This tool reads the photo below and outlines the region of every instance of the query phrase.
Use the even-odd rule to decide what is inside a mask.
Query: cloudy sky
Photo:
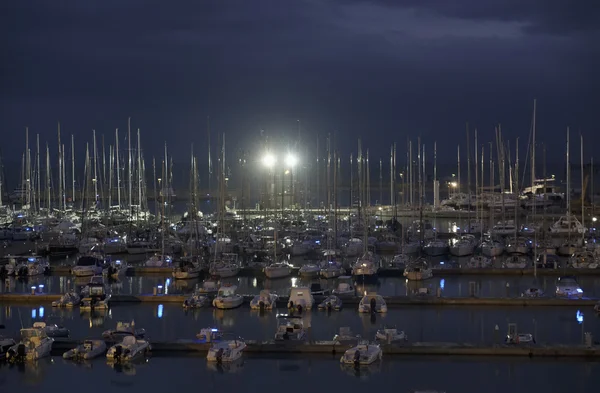
[[[534,97],[538,100],[538,139],[549,144],[549,160],[563,161],[566,126],[571,126],[574,134],[581,132],[589,142],[600,143],[598,120],[600,5],[595,0],[329,0],[221,0],[217,1],[99,0],[5,0],[0,3],[0,29],[2,48],[0,83],[0,130],[5,137],[2,149],[6,158],[20,157],[25,125],[54,146],[57,120],[62,122],[63,135],[74,134],[79,144],[90,138],[92,129],[112,137],[115,128],[125,129],[129,115],[134,128],[140,128],[147,156],[160,153],[164,140],[175,151],[187,152],[192,141],[197,147],[205,143],[206,118],[210,115],[213,131],[225,132],[232,148],[257,139],[260,128],[272,135],[293,135],[300,119],[304,138],[314,141],[319,134],[336,133],[338,147],[349,154],[359,136],[374,155],[384,155],[394,140],[403,151],[406,139],[421,136],[429,147],[437,140],[440,159],[454,160],[457,144],[466,145],[465,121],[479,129],[480,142],[493,140],[494,125],[501,122],[507,140],[520,136],[524,151],[529,132]]]

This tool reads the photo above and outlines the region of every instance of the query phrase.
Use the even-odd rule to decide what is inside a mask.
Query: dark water
[[[517,308],[511,307],[424,307],[412,306],[390,310],[386,315],[378,315],[372,320],[370,315],[359,314],[355,307],[348,307],[339,312],[327,313],[313,310],[305,315],[305,326],[311,325],[311,335],[313,340],[331,340],[341,327],[350,327],[353,332],[373,340],[376,330],[386,324],[406,331],[410,341],[494,343],[502,339],[507,330],[508,323],[517,323],[519,332],[535,334],[538,343],[582,343],[583,332],[592,332],[596,339],[600,338],[600,319],[591,307],[583,309],[568,307]],[[43,321],[65,325],[71,330],[71,338],[80,339],[101,336],[102,331],[115,327],[117,322],[135,320],[137,326],[145,328],[150,341],[175,340],[185,338],[192,339],[204,327],[216,327],[250,340],[268,340],[273,338],[276,327],[276,310],[262,314],[245,307],[233,310],[202,309],[185,312],[179,304],[160,304],[116,305],[110,311],[99,314],[82,313],[78,310],[54,309],[48,304],[41,306],[13,306],[0,304],[0,324],[6,324],[5,334],[17,335],[22,321],[24,326],[30,326],[36,321]],[[495,325],[499,326],[499,331],[495,333]]]
[[[544,290],[548,296],[553,296],[557,277],[549,276],[540,276],[536,278],[528,276],[443,276],[420,282],[408,281],[401,277],[381,277],[376,283],[358,287],[360,294],[365,290],[376,291],[383,296],[407,296],[422,287],[430,287],[431,293],[435,293],[438,287],[442,288],[442,296],[453,297],[469,296],[469,282],[476,282],[479,288],[479,297],[516,297],[532,286],[536,286]],[[169,294],[190,293],[201,280],[175,280],[171,278],[156,276],[128,276],[110,284],[112,293],[132,295],[149,294],[153,292],[153,288],[162,285]],[[84,285],[89,282],[89,278],[77,278],[70,276],[38,276],[25,279],[10,279],[11,292],[18,293],[30,293],[32,286],[44,285],[44,292],[49,293],[60,294],[72,289],[77,285]],[[239,294],[258,294],[263,287],[281,295],[287,295],[292,286],[310,285],[310,281],[299,277],[293,277],[271,280],[263,278],[245,277],[238,277],[223,280],[223,282],[237,285]],[[595,298],[600,297],[600,276],[583,276],[577,279],[586,296]],[[321,285],[325,288],[332,289],[336,287],[338,280],[320,280]],[[6,291],[6,284],[3,279],[0,283],[0,293]],[[505,288],[508,282],[509,288]]]
[[[241,391],[249,393],[283,391],[292,393],[318,391],[352,392],[369,391],[407,393],[416,390],[436,390],[451,393],[479,393],[483,392],[522,393],[556,392],[585,393],[597,392],[600,381],[600,363],[541,361],[537,360],[472,358],[467,359],[407,358],[387,357],[382,362],[359,371],[342,367],[337,357],[280,358],[247,357],[236,367],[217,370],[207,365],[205,359],[200,357],[182,358],[165,358],[155,357],[120,372],[108,366],[103,359],[98,359],[85,366],[68,363],[60,358],[45,359],[20,371],[16,369],[0,369],[0,391],[25,393],[81,390],[90,393],[123,392],[134,393],[186,391],[232,392]]]

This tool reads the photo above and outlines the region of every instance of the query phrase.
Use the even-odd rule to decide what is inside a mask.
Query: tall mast
[[[96,134],[94,129],[93,132],[93,165],[94,167],[93,174],[94,196],[94,206],[97,207],[98,199],[98,188],[97,167],[98,167],[97,162],[97,151]]]
[[[395,172],[394,157],[394,152],[395,144],[391,147],[390,152],[390,204],[392,208],[393,209],[395,205],[394,190],[395,185],[394,184],[395,180],[394,176]]]
[[[74,204],[76,200],[75,191],[75,155],[74,140],[74,136],[72,133],[71,138],[71,168],[72,188],[72,201]]]
[[[207,135],[208,157],[208,189],[210,193],[211,191],[212,168],[211,146],[211,139],[210,120],[210,116],[207,116]]]
[[[106,179],[107,181],[106,170],[106,160],[105,141],[104,134],[101,135],[102,147],[102,179],[103,191],[106,192],[103,190],[107,190]],[[104,199],[102,203],[104,207],[106,204],[107,200],[108,199]],[[105,198],[105,194],[104,197]]]
[[[474,150],[475,178],[475,190],[476,212],[476,221],[478,221],[479,217],[479,189],[478,184],[479,186],[478,171],[478,142],[477,127],[474,131]],[[470,229],[471,225],[469,225]],[[470,157],[470,152],[469,155]]]
[[[112,205],[113,187],[113,177],[114,159],[114,155],[113,146],[109,144],[109,162],[108,187],[108,203],[107,210],[109,210]]]
[[[461,191],[461,176],[460,157],[460,145],[458,145],[457,148],[457,192],[460,193]]]
[[[131,144],[131,136],[130,117],[128,117],[128,189],[129,209],[128,207],[129,213],[129,217],[131,220],[132,216],[132,167]]]
[[[50,166],[50,156],[48,143],[46,143],[46,181],[45,186],[46,184],[47,202],[46,200],[47,204],[48,213],[50,214],[51,210],[51,187]]]
[[[58,124],[58,165],[59,163],[58,169],[59,179],[58,184],[59,188],[58,191],[59,211],[63,211],[62,201],[62,197],[63,193],[62,184],[63,184],[62,177],[63,172],[62,169],[63,164],[62,157],[62,151],[60,135],[61,134],[60,125],[60,121]]]
[[[379,164],[379,205],[382,206],[383,204],[383,169],[382,160],[380,157]]]
[[[118,127],[115,132],[115,150],[116,172],[116,176],[117,198],[117,203],[119,207],[119,209],[122,207],[121,202],[121,186],[120,165],[119,150],[119,146]]]
[[[142,176],[141,153],[141,142],[140,131],[138,127],[137,134],[137,151],[138,171],[137,169],[138,175],[138,202],[139,206],[138,209],[138,213],[142,208]]]
[[[39,213],[39,211],[41,207],[41,198],[40,191],[41,193],[40,168],[40,141],[39,134],[37,134],[36,143],[36,153],[37,159],[36,157],[37,165],[37,174],[36,185],[37,209]],[[0,189],[0,193],[1,195],[1,191]],[[0,204],[1,206],[1,202],[0,200]]]
[[[437,181],[437,143],[438,142],[434,141],[434,146],[433,163],[434,161],[433,170],[433,179],[434,201],[434,209],[437,209],[439,206],[439,185]]]
[[[581,217],[582,221],[581,222],[583,226],[585,222],[585,217],[584,215],[585,209],[584,200],[585,202],[584,187],[584,155],[583,136],[584,135],[580,134],[580,156],[581,178]],[[585,231],[582,231],[582,244],[584,244],[585,238]]]
[[[468,189],[467,191],[469,204],[468,205],[468,209],[470,213],[471,201],[471,166],[470,168],[471,162],[470,138],[469,126],[469,124],[467,121],[466,126],[466,135],[467,141],[466,139],[467,163],[467,185]],[[470,228],[470,224],[469,223],[469,228]],[[469,230],[470,233],[470,229]]]

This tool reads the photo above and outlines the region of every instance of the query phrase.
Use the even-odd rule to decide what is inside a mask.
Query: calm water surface
[[[384,356],[382,363],[357,371],[340,366],[338,357],[280,358],[246,357],[243,362],[231,368],[217,369],[207,365],[205,359],[200,357],[180,358],[151,358],[146,362],[128,367],[124,370],[116,370],[108,366],[102,358],[85,365],[76,365],[59,358],[46,359],[20,370],[16,368],[0,369],[0,391],[25,393],[52,392],[68,385],[89,393],[123,392],[134,393],[185,391],[199,390],[214,392],[239,391],[244,383],[243,391],[247,393],[280,391],[295,392],[324,391],[357,392],[371,391],[405,393],[417,390],[436,390],[451,393],[466,393],[497,392],[524,393],[553,392],[586,393],[597,392],[600,381],[600,363],[562,362],[516,359],[498,359],[478,358],[443,360],[435,358],[388,358]]]
[[[386,315],[371,316],[358,313],[355,307],[349,307],[338,312],[327,313],[314,310],[304,315],[305,326],[311,326],[311,335],[313,340],[331,340],[341,327],[350,327],[354,333],[373,340],[376,330],[384,325],[393,325],[407,332],[410,341],[495,343],[502,339],[507,330],[508,323],[517,323],[519,332],[535,334],[538,342],[581,344],[583,332],[592,332],[596,339],[600,339],[600,319],[592,308],[579,310],[571,307],[516,308],[512,307],[410,307],[391,309]],[[179,304],[155,304],[117,305],[102,313],[82,313],[78,310],[54,309],[48,303],[43,306],[11,305],[0,305],[0,324],[6,324],[5,334],[17,335],[22,321],[24,326],[30,326],[36,321],[43,321],[65,325],[71,330],[71,337],[78,339],[100,337],[104,330],[114,328],[117,322],[134,320],[137,326],[145,328],[150,339],[158,341],[187,338],[192,339],[203,327],[216,327],[250,340],[269,340],[273,338],[277,323],[275,310],[261,314],[246,307],[233,310],[200,309],[185,312]],[[499,331],[495,332],[495,325],[499,326]]]
[[[469,283],[474,281],[479,289],[479,297],[516,297],[532,286],[540,288],[549,296],[553,296],[557,277],[549,276],[530,277],[522,276],[486,276],[474,275],[472,276],[454,276],[436,277],[422,282],[410,281],[400,277],[382,277],[372,284],[356,286],[361,294],[364,290],[375,291],[384,296],[406,296],[416,291],[421,287],[428,287],[432,293],[436,293],[438,287],[442,289],[443,296],[452,297],[460,297],[469,296]],[[175,280],[171,278],[159,276],[126,276],[117,281],[110,282],[111,293],[128,295],[151,294],[154,288],[160,285],[170,294],[183,294],[192,292],[196,285],[201,284],[202,280]],[[32,286],[44,285],[44,292],[58,294],[71,290],[76,286],[83,286],[89,282],[89,278],[77,278],[70,276],[39,276],[26,279],[9,278],[10,291],[14,293],[30,293]],[[287,295],[292,286],[310,285],[311,280],[293,277],[270,280],[263,277],[236,277],[222,280],[222,282],[237,285],[239,294],[258,294],[263,287],[281,295]],[[586,296],[596,298],[600,297],[600,276],[583,276],[577,279]],[[323,288],[334,289],[338,280],[319,280]],[[0,280],[0,292],[7,292],[7,282]]]

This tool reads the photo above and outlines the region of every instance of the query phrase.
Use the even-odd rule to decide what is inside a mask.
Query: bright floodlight
[[[276,157],[273,155],[269,153],[267,153],[263,158],[263,163],[265,166],[270,168],[274,166],[276,162]]]
[[[290,167],[294,167],[297,163],[297,161],[298,161],[296,156],[290,153],[286,157],[286,165]]]

